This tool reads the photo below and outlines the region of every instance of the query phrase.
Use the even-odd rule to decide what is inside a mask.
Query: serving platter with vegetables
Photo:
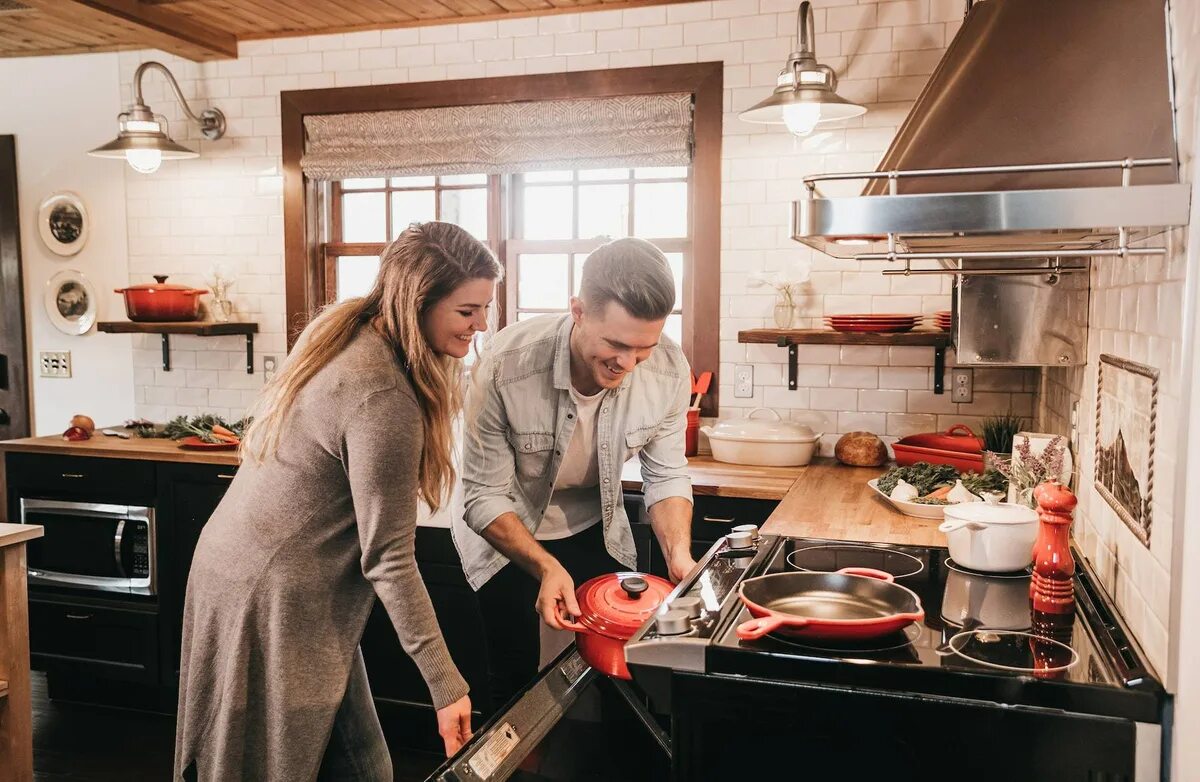
[[[918,462],[911,465],[895,467],[878,478],[868,482],[868,486],[903,514],[925,519],[942,519],[944,506],[966,502],[979,502],[989,498],[996,502],[1007,492],[1008,480],[997,471],[989,469],[979,473],[969,471],[961,473],[951,465]]]

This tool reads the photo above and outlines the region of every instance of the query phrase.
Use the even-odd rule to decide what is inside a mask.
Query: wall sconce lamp
[[[775,90],[771,96],[739,114],[740,119],[751,123],[785,124],[790,132],[797,135],[807,135],[819,124],[849,119],[866,113],[865,107],[840,97],[836,92],[837,77],[832,68],[817,62],[815,55],[815,38],[814,19],[810,2],[806,0],[800,4],[797,17],[798,50],[790,54],[787,65],[779,73]]]
[[[190,120],[200,125],[203,136],[211,141],[223,137],[226,125],[223,113],[215,108],[204,109],[198,116],[191,110],[175,79],[168,69],[159,62],[149,61],[140,65],[134,74],[134,103],[118,117],[119,133],[116,139],[92,150],[88,154],[96,157],[125,159],[134,170],[143,173],[152,173],[158,169],[163,159],[181,159],[198,157],[198,153],[176,142],[166,134],[167,122],[163,115],[153,113],[143,100],[142,79],[147,70],[155,68],[164,74]]]

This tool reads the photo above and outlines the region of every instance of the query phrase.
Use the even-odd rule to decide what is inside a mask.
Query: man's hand
[[[677,583],[683,580],[696,564],[689,551],[685,550],[681,551],[678,555],[674,556],[668,564],[668,573],[671,581]]]
[[[577,618],[581,613],[575,595],[575,586],[571,577],[564,567],[556,559],[550,558],[541,571],[541,584],[535,607],[546,625],[556,630],[571,629],[563,626],[564,613],[571,618]]]
[[[436,711],[438,731],[444,742],[446,757],[452,757],[472,737],[471,722],[471,702],[467,695]]]

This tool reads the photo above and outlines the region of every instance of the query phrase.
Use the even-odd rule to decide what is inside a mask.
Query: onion
[[[85,428],[78,426],[73,426],[64,431],[62,436],[64,440],[73,441],[83,441],[91,438],[91,433]]]
[[[70,426],[74,428],[81,428],[87,431],[89,434],[94,433],[96,427],[92,418],[88,416],[80,414],[73,416],[70,422]]]

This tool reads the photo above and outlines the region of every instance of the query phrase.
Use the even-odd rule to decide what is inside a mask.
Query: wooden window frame
[[[723,113],[723,63],[717,62],[706,63],[294,91],[281,92],[281,123],[284,190],[285,328],[289,350],[302,327],[327,295],[325,258],[320,231],[322,210],[328,208],[319,185],[305,178],[299,164],[304,150],[304,117],[311,115],[385,111],[530,101],[650,94],[689,93],[694,99],[692,185],[689,191],[693,249],[683,289],[682,310],[691,314],[683,319],[683,349],[695,371],[719,369],[719,345],[721,154]],[[501,199],[490,211],[498,225],[488,225],[499,257],[505,257],[503,199],[495,187],[491,197]],[[718,413],[717,382],[703,401],[702,415],[712,416]],[[507,286],[503,286],[497,298],[506,317]]]

